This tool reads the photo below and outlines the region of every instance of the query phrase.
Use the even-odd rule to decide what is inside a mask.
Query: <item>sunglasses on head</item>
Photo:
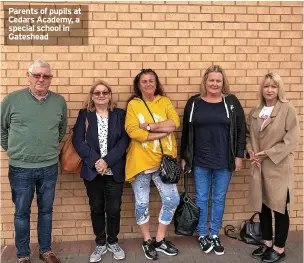
[[[41,77],[45,80],[48,80],[52,78],[54,76],[52,75],[46,75],[37,73],[27,72],[36,79],[40,79]]]
[[[112,92],[108,91],[101,91],[103,92],[99,91],[95,91],[97,92],[93,92],[93,95],[97,96],[97,97],[101,95],[102,93],[103,96],[107,96]]]

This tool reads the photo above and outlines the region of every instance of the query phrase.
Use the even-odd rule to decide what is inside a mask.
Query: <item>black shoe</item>
[[[213,247],[212,243],[211,242],[209,237],[207,236],[200,236],[198,240],[200,246],[202,250],[206,253],[208,253],[212,251]]]
[[[218,255],[223,255],[224,253],[224,247],[222,245],[218,236],[214,235],[211,239],[211,243],[213,247],[214,252]]]
[[[158,259],[158,255],[155,249],[153,241],[150,239],[148,240],[143,242],[142,247],[146,258],[150,260],[156,260]]]
[[[280,262],[286,259],[286,257],[285,252],[281,253],[276,252],[273,248],[270,252],[263,256],[262,257],[261,262],[266,263],[273,263]]]
[[[256,259],[257,258],[261,257],[265,255],[271,251],[272,247],[269,247],[264,244],[263,244],[258,247],[260,248],[258,248],[252,252],[252,257]]]
[[[165,253],[166,255],[173,256],[177,255],[179,251],[174,245],[173,243],[169,241],[164,238],[164,239],[158,242],[156,242],[156,239],[154,244],[156,251],[157,251]]]

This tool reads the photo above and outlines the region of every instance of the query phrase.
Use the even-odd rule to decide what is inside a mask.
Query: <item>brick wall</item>
[[[181,118],[187,99],[193,94],[198,92],[201,78],[206,68],[213,64],[219,64],[226,70],[232,91],[241,101],[246,113],[257,104],[257,93],[259,81],[262,75],[270,71],[277,71],[284,80],[288,97],[296,107],[302,127],[303,122],[302,103],[303,96],[302,61],[303,50],[302,45],[302,2],[202,2],[153,2],[89,3],[89,46],[2,46],[1,59],[2,95],[27,86],[25,74],[29,63],[35,59],[42,58],[49,61],[53,69],[54,77],[51,89],[61,94],[66,98],[68,106],[69,128],[74,124],[79,109],[92,83],[98,79],[103,79],[112,85],[115,98],[119,106],[124,108],[131,91],[133,79],[140,68],[153,68],[158,74],[170,99],[171,98]],[[53,237],[54,241],[93,240],[88,201],[83,183],[78,175],[64,174],[60,173],[56,193],[53,222]],[[243,219],[247,219],[252,213],[248,203],[249,164],[245,163],[247,167],[233,176],[227,196],[223,225],[230,224],[238,226]],[[13,219],[14,209],[7,174],[7,155],[1,152],[1,220],[2,244],[10,244],[14,242]],[[303,230],[303,154],[301,144],[295,153],[295,174],[294,178],[295,196],[295,209],[290,215],[291,230]],[[121,228],[120,238],[132,238],[141,236],[139,228],[135,223],[134,214],[134,200],[131,187],[126,184],[123,197]],[[153,188],[151,194],[151,229],[155,233],[160,202],[158,192]],[[36,202],[33,202],[31,222],[31,240],[36,243],[37,211]],[[170,236],[174,234],[172,224],[169,229]],[[181,128],[177,136],[181,137]]]

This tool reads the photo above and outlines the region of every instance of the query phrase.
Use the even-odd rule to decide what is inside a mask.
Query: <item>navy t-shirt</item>
[[[230,120],[227,115],[224,102],[212,103],[207,102],[202,99],[199,99],[198,106],[193,116],[194,134],[194,165],[204,168],[219,169],[228,168],[229,157],[229,136]]]

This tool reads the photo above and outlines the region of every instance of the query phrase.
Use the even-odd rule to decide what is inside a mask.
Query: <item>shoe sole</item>
[[[108,247],[109,248],[107,248],[109,252],[113,253],[113,258],[117,260],[121,260],[125,258],[125,256],[121,257],[116,257],[112,250]]]
[[[119,258],[114,255],[113,254],[113,258],[117,260],[121,260],[125,259],[125,256],[120,258]]]
[[[148,257],[145,252],[144,246],[142,246],[142,248],[144,252],[145,257],[150,260],[158,260],[158,257],[154,258]]]
[[[89,260],[90,263],[94,263],[99,262],[103,259],[101,257],[100,260],[96,261],[93,261]],[[107,249],[100,255],[103,255],[107,253],[108,249]]]
[[[260,258],[264,255],[259,256],[251,255],[252,258],[257,259],[262,259]]]
[[[282,258],[275,262],[276,263],[278,263],[284,261],[286,259],[286,255],[284,258]],[[266,262],[261,260],[261,263],[265,263]]]
[[[263,254],[259,255],[255,255],[251,254],[251,257],[255,259],[260,259],[268,253],[266,253],[264,252]]]
[[[214,254],[221,256],[219,255],[224,255],[225,252],[223,251],[224,252],[219,252],[213,251],[216,253]]]
[[[199,242],[199,244],[203,252],[207,254],[211,252],[213,250],[213,246],[211,246],[208,250],[204,251],[202,246]]]
[[[39,255],[39,259],[43,261],[46,261],[41,255],[40,253]],[[58,259],[58,263],[61,263],[61,261],[57,256],[56,258]],[[30,259],[27,261],[30,262]]]
[[[165,254],[170,256],[174,256],[178,254],[178,252],[173,254],[172,252],[171,254],[163,250],[156,248],[155,247],[156,251],[161,252]]]

